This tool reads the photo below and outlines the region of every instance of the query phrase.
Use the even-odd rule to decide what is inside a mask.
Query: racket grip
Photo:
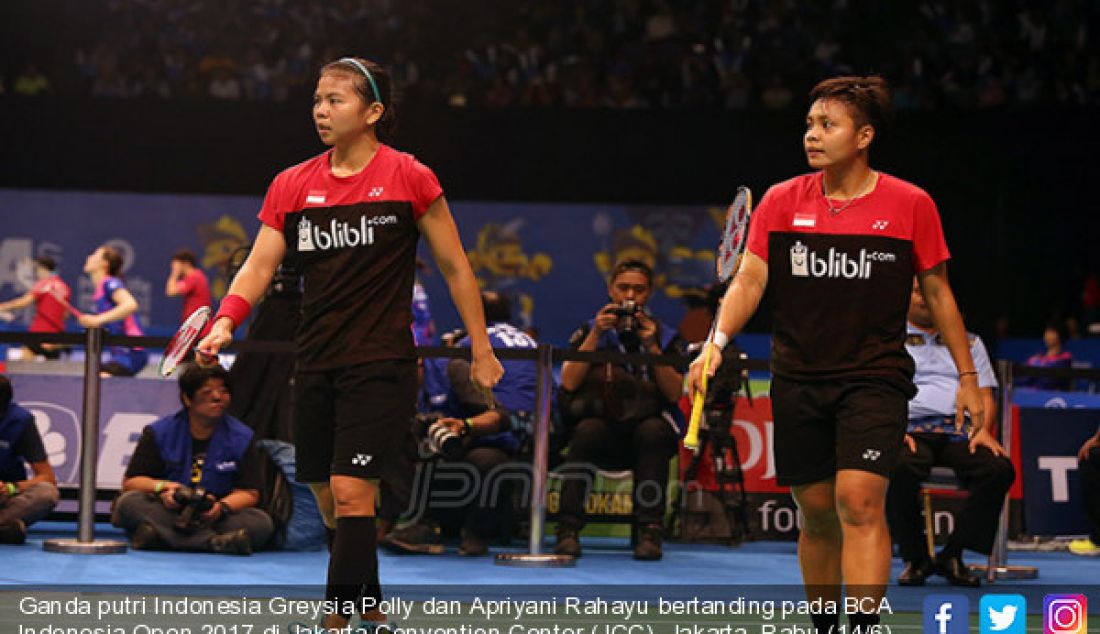
[[[693,400],[691,413],[687,432],[683,441],[684,446],[695,451],[698,447],[698,433],[703,411],[707,387],[711,347],[709,338],[705,348],[703,370],[701,380],[700,390],[696,393]]]
[[[684,446],[693,450],[697,449],[699,445],[698,438],[699,425],[702,415],[705,397],[701,393],[696,395],[693,401],[691,413],[687,432],[683,441]]]

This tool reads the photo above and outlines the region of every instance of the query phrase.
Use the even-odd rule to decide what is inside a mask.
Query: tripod
[[[688,483],[695,481],[708,448],[711,465],[717,487],[717,496],[725,513],[730,530],[729,540],[732,545],[740,544],[748,535],[747,499],[745,490],[743,473],[736,439],[731,432],[732,409],[726,411],[716,410],[706,412],[706,427],[700,429],[700,447],[685,472],[681,488],[681,503],[677,511],[677,516],[687,503]]]

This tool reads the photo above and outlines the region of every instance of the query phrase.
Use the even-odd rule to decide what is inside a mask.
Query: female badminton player
[[[332,149],[280,173],[270,185],[259,216],[262,224],[251,252],[221,304],[209,334],[197,345],[200,355],[216,355],[262,295],[284,255],[294,259],[303,276],[302,321],[296,337],[297,361],[293,422],[299,480],[311,484],[323,509],[335,509],[335,529],[328,571],[326,597],[339,611],[324,618],[324,628],[344,627],[363,599],[381,600],[376,552],[375,508],[379,479],[403,456],[399,446],[414,413],[417,386],[411,311],[418,237],[424,234],[472,341],[471,379],[487,390],[504,374],[487,337],[479,290],[440,185],[433,172],[410,155],[391,148],[378,139],[394,121],[390,73],[369,59],[346,57],[323,66],[313,99],[312,120],[321,141]],[[367,610],[363,617],[370,622],[386,619],[378,610]]]
[[[771,286],[773,315],[771,396],[775,425],[775,453],[778,483],[789,486],[805,521],[797,547],[807,598],[839,602],[842,582],[860,609],[848,616],[851,628],[874,626],[889,575],[891,551],[884,511],[885,490],[902,445],[907,422],[907,401],[913,394],[913,364],[904,347],[905,321],[913,274],[917,275],[935,320],[962,378],[957,398],[958,422],[967,412],[979,428],[984,424],[982,401],[964,327],[947,276],[948,253],[936,207],[929,195],[914,185],[869,167],[869,149],[888,121],[891,105],[887,84],[879,77],[838,77],[821,82],[811,91],[803,145],[812,172],[772,186],[753,214],[745,258],[722,303],[713,344],[718,350],[743,328],[756,309],[766,286]],[[840,609],[813,616],[820,632],[834,631],[845,604],[832,604]],[[703,370],[702,354],[690,368],[690,385],[697,391]],[[711,376],[722,354],[711,354]]]

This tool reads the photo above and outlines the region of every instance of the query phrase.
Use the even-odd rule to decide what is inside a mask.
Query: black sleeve
[[[146,426],[143,431],[128,465],[124,477],[129,478],[139,476],[146,476],[154,478],[163,478],[168,471],[160,456],[153,431],[150,426]]]
[[[254,438],[248,448],[242,457],[237,476],[233,484],[233,489],[252,489],[258,491],[263,491],[264,485],[261,470],[261,463],[262,457],[258,446]]]
[[[29,463],[35,463],[47,461],[48,457],[45,450],[39,431],[33,419],[27,425],[14,446],[14,453],[22,458]]]

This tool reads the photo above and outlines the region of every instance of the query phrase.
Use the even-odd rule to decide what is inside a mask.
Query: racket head
[[[194,349],[210,320],[212,316],[211,307],[203,306],[194,311],[181,325],[165,349],[163,356],[158,366],[158,374],[162,377],[169,377],[174,371]]]
[[[748,222],[752,211],[752,198],[751,189],[743,186],[738,188],[737,196],[727,209],[726,222],[717,254],[717,266],[719,282],[723,283],[729,280],[736,272],[740,264],[740,259],[747,241]]]

